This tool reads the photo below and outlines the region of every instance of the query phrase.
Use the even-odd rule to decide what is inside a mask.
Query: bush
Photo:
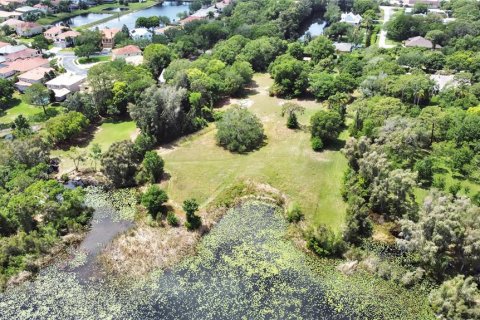
[[[340,236],[336,234],[330,229],[324,225],[317,226],[319,227],[314,227],[307,231],[306,236],[307,243],[307,247],[318,255],[322,257],[340,257],[345,252],[347,248],[346,244]]]
[[[287,212],[287,220],[291,223],[298,222],[301,220],[303,220],[304,216],[302,212],[300,206],[299,208],[298,204],[294,204],[291,209]]]
[[[176,216],[174,212],[170,211],[168,211],[166,219],[168,224],[172,226],[178,226],[179,224],[179,220],[177,216]]]
[[[218,129],[216,137],[218,144],[229,150],[229,151],[242,153],[250,151],[260,147],[263,142],[265,136],[263,126],[259,119],[256,116],[246,109],[239,106],[234,106],[234,107],[226,111],[217,123],[217,127]]]
[[[188,199],[183,202],[183,206],[182,207],[183,209],[186,213],[186,217],[187,221],[186,221],[185,225],[188,230],[194,230],[200,227],[201,225],[201,217],[200,217],[194,214],[198,210],[199,206],[196,200],[194,199]]]
[[[135,183],[135,176],[140,158],[134,147],[134,144],[130,141],[126,140],[114,143],[113,143],[105,154],[103,154],[101,161],[102,167],[102,171],[112,182],[116,187],[124,187],[133,186]]]
[[[155,183],[160,180],[161,176],[163,175],[164,169],[164,162],[162,158],[154,151],[147,151],[141,165],[141,170],[137,177],[137,182],[140,183],[150,182],[151,183]]]
[[[152,185],[146,191],[142,196],[141,200],[141,204],[146,208],[151,216],[152,216],[154,219],[161,210],[164,203],[168,201],[168,196],[165,191],[159,188],[158,186]]]
[[[321,139],[317,137],[312,137],[311,140],[311,145],[313,150],[319,152],[317,151],[321,151],[323,148],[323,143]]]
[[[155,137],[154,136],[143,133],[136,138],[136,139],[134,143],[135,145],[136,150],[139,154],[144,155],[148,150],[152,150],[155,146],[157,141]]]
[[[343,124],[342,118],[338,112],[334,111],[329,111],[321,110],[313,115],[311,119],[311,132],[312,138],[316,137],[322,140],[326,144],[333,141],[337,138],[341,131]]]
[[[47,137],[50,142],[55,144],[69,140],[73,138],[79,134],[85,128],[89,125],[89,120],[82,114],[78,112],[72,111],[65,114],[60,115],[47,121],[45,125],[45,129],[47,134]]]

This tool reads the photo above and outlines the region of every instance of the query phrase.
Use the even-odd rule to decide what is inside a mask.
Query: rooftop
[[[81,75],[77,75],[68,73],[64,73],[46,83],[47,85],[62,86],[66,86],[73,85],[85,80],[87,76]]]
[[[138,46],[132,45],[127,45],[127,46],[120,48],[111,50],[114,55],[123,55],[130,54],[141,53],[142,52],[140,48]]]
[[[68,29],[67,27],[63,26],[55,26],[53,27],[52,27],[45,31],[44,33],[53,34],[57,34],[63,32],[63,31]]]
[[[431,41],[424,38],[420,36],[416,36],[418,37],[413,37],[406,40],[405,42],[405,46],[408,47],[416,47],[433,48],[433,45]],[[440,48],[442,47],[438,45],[435,47]]]
[[[45,74],[49,72],[53,71],[53,69],[48,67],[38,67],[36,68],[19,75],[19,79],[24,79],[29,80],[38,81],[44,78]]]
[[[21,24],[17,25],[17,28],[24,29],[22,30],[28,29],[37,28],[42,26],[37,23],[33,22],[22,22]]]
[[[41,66],[45,66],[50,64],[48,60],[41,57],[35,57],[33,58],[18,60],[11,62],[7,63],[7,67],[13,70],[20,72],[25,72]]]
[[[353,47],[353,45],[352,43],[340,42],[336,42],[332,44],[334,45],[336,50],[342,52],[351,52]]]
[[[21,13],[17,12],[13,12],[1,11],[0,9],[0,18],[7,18],[15,16],[21,16]]]
[[[34,49],[29,48],[25,48],[25,49],[12,53],[6,55],[6,59],[11,60],[9,61],[14,61],[18,59],[23,59],[31,57],[31,56],[37,54],[38,56],[38,51]]]
[[[38,9],[30,6],[24,6],[20,7],[14,10],[17,12],[23,13],[27,13],[33,11],[38,11]]]
[[[72,38],[78,37],[80,34],[79,32],[71,30],[64,32],[56,36],[57,39],[65,39],[69,37]]]
[[[15,27],[20,25],[24,23],[24,22],[17,19],[9,19],[0,24],[1,26],[6,25],[10,26],[11,27]]]
[[[115,28],[108,28],[101,30],[102,33],[104,38],[109,39],[113,39],[116,34],[121,31],[121,29]]]
[[[0,55],[6,55],[17,52],[21,51],[28,48],[24,45],[17,45],[15,46],[13,45],[8,44],[4,46],[0,46]]]

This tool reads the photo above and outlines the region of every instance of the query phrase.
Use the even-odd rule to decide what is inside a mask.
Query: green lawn
[[[268,75],[256,75],[254,79],[258,86],[255,93],[246,98],[253,104],[249,107],[263,122],[268,139],[266,145],[259,150],[245,155],[233,154],[217,146],[215,142],[215,125],[211,125],[202,131],[183,140],[169,148],[160,148],[159,152],[165,159],[167,173],[171,176],[169,180],[162,183],[172,200],[178,204],[187,198],[196,197],[202,204],[206,204],[225,189],[240,180],[247,179],[257,182],[266,183],[286,194],[292,200],[298,202],[305,212],[307,220],[316,224],[325,223],[338,230],[343,223],[346,207],[340,195],[343,174],[347,166],[346,159],[339,151],[325,151],[317,154],[310,149],[309,132],[288,130],[285,125],[286,119],[280,116],[280,104],[283,100],[268,96],[268,87],[273,83]],[[299,101],[306,109],[306,113],[298,118],[302,124],[308,124],[308,120],[314,112],[321,109],[321,105],[312,101]]]
[[[1,115],[0,119],[0,123],[9,123],[13,121],[17,116],[21,114],[27,118],[43,112],[42,108],[33,106],[28,104],[22,100],[21,94],[16,93],[14,96],[13,102],[11,103],[11,107],[5,110]]]
[[[97,143],[101,146],[102,152],[106,151],[112,143],[123,140],[131,139],[135,136],[136,130],[136,125],[134,121],[126,121],[122,122],[106,122],[99,126],[93,134],[93,137],[86,147],[82,148],[87,154],[93,144]],[[74,166],[72,161],[67,156],[67,151],[61,150],[52,150],[52,156],[61,158],[60,173],[73,171]],[[89,160],[79,167],[82,169],[90,168],[92,163]]]
[[[78,59],[78,63],[81,64],[97,63],[98,62],[110,61],[111,60],[111,56],[95,56],[87,59],[86,57],[82,57]]]

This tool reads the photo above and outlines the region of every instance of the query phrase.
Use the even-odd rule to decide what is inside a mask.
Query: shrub
[[[141,165],[141,170],[137,177],[137,182],[142,183],[146,182],[155,183],[160,180],[161,176],[163,175],[164,169],[164,162],[162,158],[154,151],[147,151]]]
[[[330,229],[324,225],[317,226],[319,227],[314,227],[307,231],[306,236],[307,243],[307,247],[318,255],[324,257],[340,257],[346,250],[346,244],[340,236],[336,234]]]
[[[114,143],[113,143],[105,154],[103,154],[101,161],[102,167],[102,171],[113,183],[116,187],[127,187],[135,184],[135,180],[134,180],[139,160],[139,156],[134,147],[132,142],[126,140]]]
[[[217,123],[217,127],[218,129],[216,137],[218,144],[233,152],[247,152],[260,147],[264,139],[264,132],[263,125],[257,117],[245,108],[238,106],[234,106],[234,107],[226,111]]]
[[[294,204],[291,209],[287,212],[287,219],[290,223],[297,222],[298,222],[304,218],[304,216],[298,204]]]
[[[321,151],[323,148],[323,143],[321,139],[317,137],[312,137],[311,140],[311,145],[313,150],[316,151]]]
[[[72,111],[65,114],[60,115],[47,121],[45,125],[45,129],[47,134],[47,137],[50,142],[55,144],[69,140],[73,138],[79,134],[82,130],[88,126],[89,120],[82,114],[78,112]]]
[[[196,200],[194,199],[188,199],[183,202],[183,209],[186,213],[186,217],[187,221],[186,221],[185,225],[188,230],[194,230],[200,227],[201,225],[201,217],[200,217],[194,214],[198,210],[199,206]]]
[[[158,186],[152,185],[146,191],[142,196],[141,200],[141,204],[146,208],[151,216],[155,218],[161,210],[164,203],[168,201],[168,196],[165,191],[159,188]]]
[[[319,138],[326,144],[333,141],[337,138],[341,131],[343,124],[342,118],[338,112],[334,111],[329,111],[321,110],[314,114],[311,119],[311,132],[312,138],[316,137]]]
[[[172,226],[178,226],[179,224],[179,220],[177,216],[176,216],[174,212],[170,211],[168,211],[166,219],[167,219],[167,223]]]

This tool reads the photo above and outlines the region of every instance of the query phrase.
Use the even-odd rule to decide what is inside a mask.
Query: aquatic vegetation
[[[243,319],[320,319],[433,319],[424,293],[418,287],[408,291],[389,282],[368,274],[355,274],[347,277],[334,269],[338,261],[313,257],[299,250],[285,235],[287,224],[277,206],[252,200],[231,209],[209,234],[204,237],[197,248],[198,254],[187,259],[171,270],[161,273],[154,273],[147,279],[120,286],[112,281],[90,282],[82,285],[72,274],[52,268],[40,276],[36,282],[8,291],[0,297],[1,318],[32,319],[48,318],[77,319]]]
[[[114,221],[123,220],[133,220],[135,216],[136,212],[137,197],[135,189],[126,189],[104,190],[100,187],[90,186],[85,189],[87,193],[86,200],[86,205],[95,209],[105,207],[114,209],[115,213],[112,217]]]

